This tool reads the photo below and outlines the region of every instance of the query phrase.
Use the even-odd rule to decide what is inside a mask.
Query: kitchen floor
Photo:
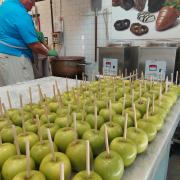
[[[174,143],[171,148],[171,150],[169,162],[168,172],[167,176],[167,180],[180,180],[180,144]],[[179,135],[176,139],[180,140],[180,136]]]

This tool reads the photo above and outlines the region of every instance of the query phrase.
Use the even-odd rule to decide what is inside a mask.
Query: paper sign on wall
[[[118,59],[104,58],[103,59],[103,75],[117,75],[118,69]]]
[[[149,79],[149,81],[152,77],[155,80],[161,80],[159,79],[165,80],[166,72],[166,61],[154,60],[146,60],[145,63],[145,79]]]

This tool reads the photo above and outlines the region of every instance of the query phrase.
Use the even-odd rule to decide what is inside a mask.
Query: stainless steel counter
[[[122,180],[164,180],[164,178],[157,179],[157,173],[161,167],[166,169],[167,163],[161,163],[165,156],[168,156],[169,148],[171,141],[171,139],[177,126],[180,119],[180,98],[172,109],[167,118],[163,128],[158,134],[155,140],[151,143],[150,143],[146,152],[138,156],[134,164],[130,167],[126,169]],[[22,94],[24,103],[29,103],[28,92],[28,87],[32,87],[33,103],[39,101],[39,97],[38,93],[37,84],[41,85],[42,91],[48,95],[46,96],[53,96],[53,91],[52,86],[56,79],[62,91],[66,91],[66,79],[58,77],[48,77],[44,78],[27,82],[21,83],[14,85],[10,86],[0,87],[0,97],[4,103],[8,106],[8,101],[6,95],[7,90],[9,91],[11,96],[12,100],[13,107],[19,107],[19,94]],[[69,79],[68,80],[69,87],[73,87],[76,83],[75,80]],[[165,171],[162,175],[166,176]]]

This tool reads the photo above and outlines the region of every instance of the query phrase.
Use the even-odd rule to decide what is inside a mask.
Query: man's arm
[[[28,44],[29,47],[33,52],[47,56],[48,56],[48,51],[49,51],[47,47],[46,47],[42,44],[39,42],[34,43]]]

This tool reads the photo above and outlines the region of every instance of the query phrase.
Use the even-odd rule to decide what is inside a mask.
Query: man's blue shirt
[[[19,47],[27,48],[29,49],[21,49],[9,47],[0,43],[0,53],[3,53],[11,55],[18,56],[24,55],[30,58],[32,58],[32,53],[31,49],[28,48],[28,44],[34,43],[39,41],[38,40],[36,34],[36,33],[33,22],[31,17],[26,10],[19,0],[5,0],[5,2],[1,5],[0,6],[0,41],[4,42],[7,44]]]

